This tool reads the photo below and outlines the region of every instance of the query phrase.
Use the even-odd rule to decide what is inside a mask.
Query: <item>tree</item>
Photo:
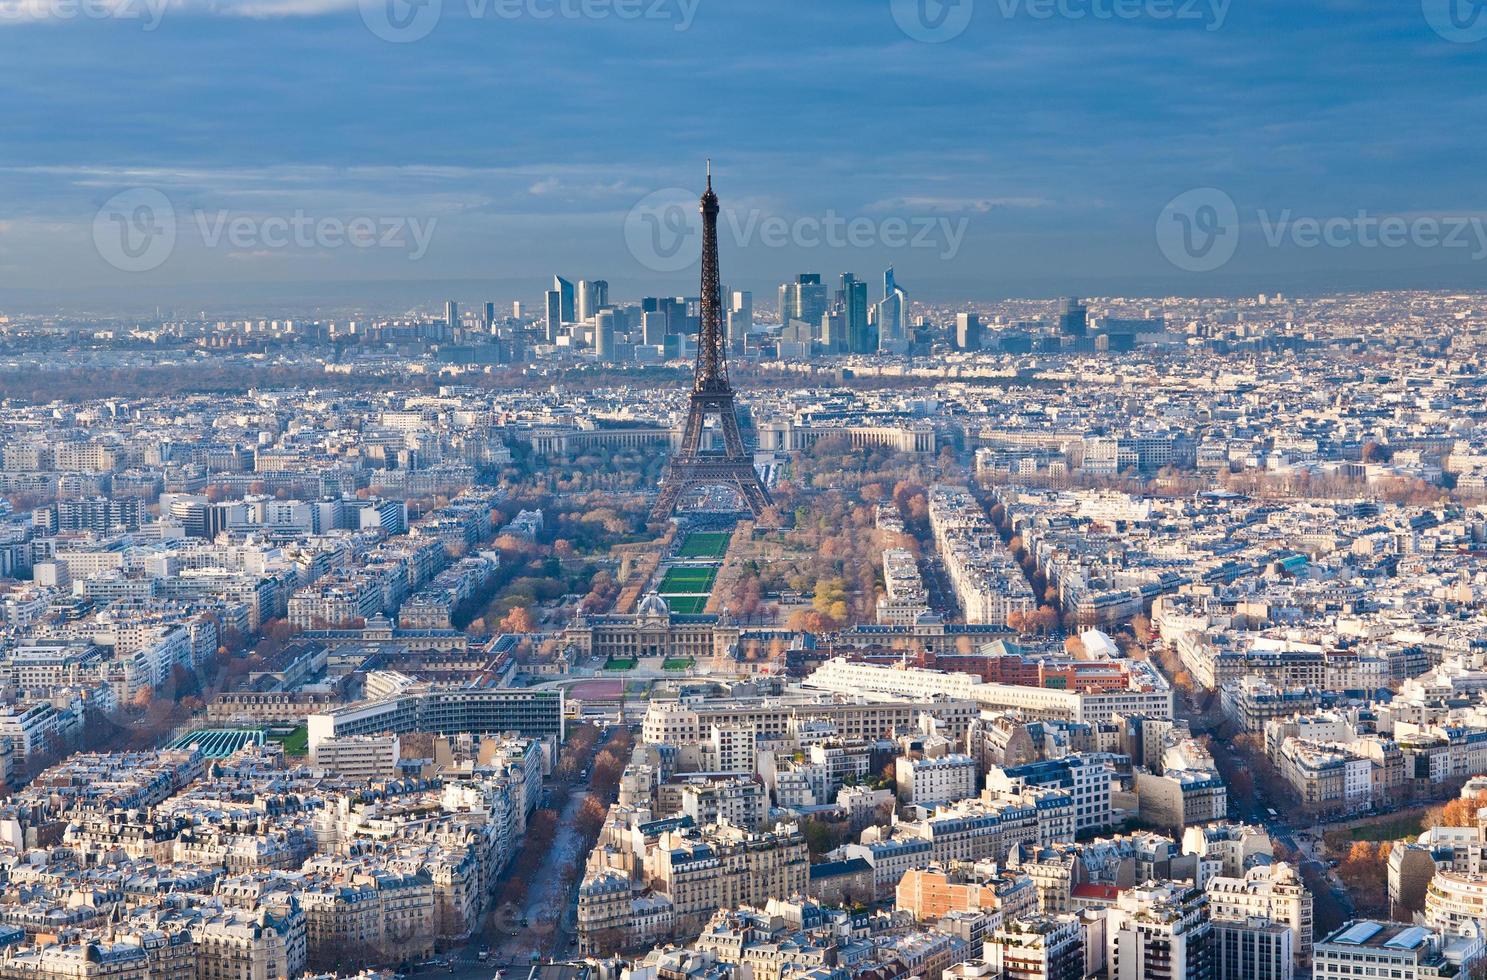
[[[1477,825],[1477,813],[1480,808],[1487,807],[1487,791],[1473,796],[1460,798],[1447,802],[1440,810],[1437,821],[1439,825],[1450,827],[1473,827]]]
[[[607,816],[607,808],[594,794],[587,794],[583,800],[575,817],[575,826],[581,838],[591,844],[597,840]]]
[[[532,616],[525,606],[516,606],[509,611],[505,617],[501,620],[500,627],[504,633],[525,634],[535,632],[535,626]]]
[[[1138,642],[1144,646],[1150,646],[1154,637],[1153,626],[1151,620],[1144,612],[1134,617],[1131,622],[1133,631]]]

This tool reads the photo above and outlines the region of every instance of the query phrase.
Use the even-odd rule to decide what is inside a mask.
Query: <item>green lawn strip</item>
[[[702,594],[710,592],[717,576],[717,568],[673,568],[668,570],[661,583],[659,591],[662,595],[679,594]]]
[[[1383,842],[1417,838],[1423,831],[1423,819],[1418,815],[1406,815],[1390,820],[1353,827],[1349,832],[1352,840],[1357,841]]]
[[[679,556],[686,559],[700,559],[707,558],[722,559],[725,555],[732,535],[718,532],[705,532],[691,535],[683,544],[678,552]]]
[[[306,726],[300,726],[281,740],[285,754],[292,756],[303,756],[308,755],[308,732]]]

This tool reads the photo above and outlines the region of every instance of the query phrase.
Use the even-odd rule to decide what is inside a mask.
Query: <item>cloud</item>
[[[357,9],[357,0],[0,0],[0,26],[45,23],[64,23],[85,20],[139,21],[149,30],[153,30],[164,16],[171,14],[200,15],[262,19],[313,17]]]
[[[993,198],[926,196],[907,196],[879,200],[865,206],[864,210],[882,212],[921,212],[955,214],[985,214],[993,211],[1012,208],[1023,209],[1049,207],[1053,205],[1052,201],[1036,197],[1009,197]]]

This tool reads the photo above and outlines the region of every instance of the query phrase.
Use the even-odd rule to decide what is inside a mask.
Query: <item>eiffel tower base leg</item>
[[[674,460],[652,509],[651,516],[652,523],[661,523],[673,516],[676,507],[682,496],[689,491],[708,486],[727,486],[736,491],[756,521],[764,520],[774,503],[750,461],[722,459],[705,461],[680,459]]]

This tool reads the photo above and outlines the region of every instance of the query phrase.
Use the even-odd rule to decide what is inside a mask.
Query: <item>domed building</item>
[[[728,656],[738,642],[740,631],[728,618],[710,614],[684,615],[674,613],[664,598],[655,592],[641,597],[633,614],[598,614],[577,616],[565,633],[565,642],[580,655],[622,660],[651,658],[704,660],[719,655]]]

